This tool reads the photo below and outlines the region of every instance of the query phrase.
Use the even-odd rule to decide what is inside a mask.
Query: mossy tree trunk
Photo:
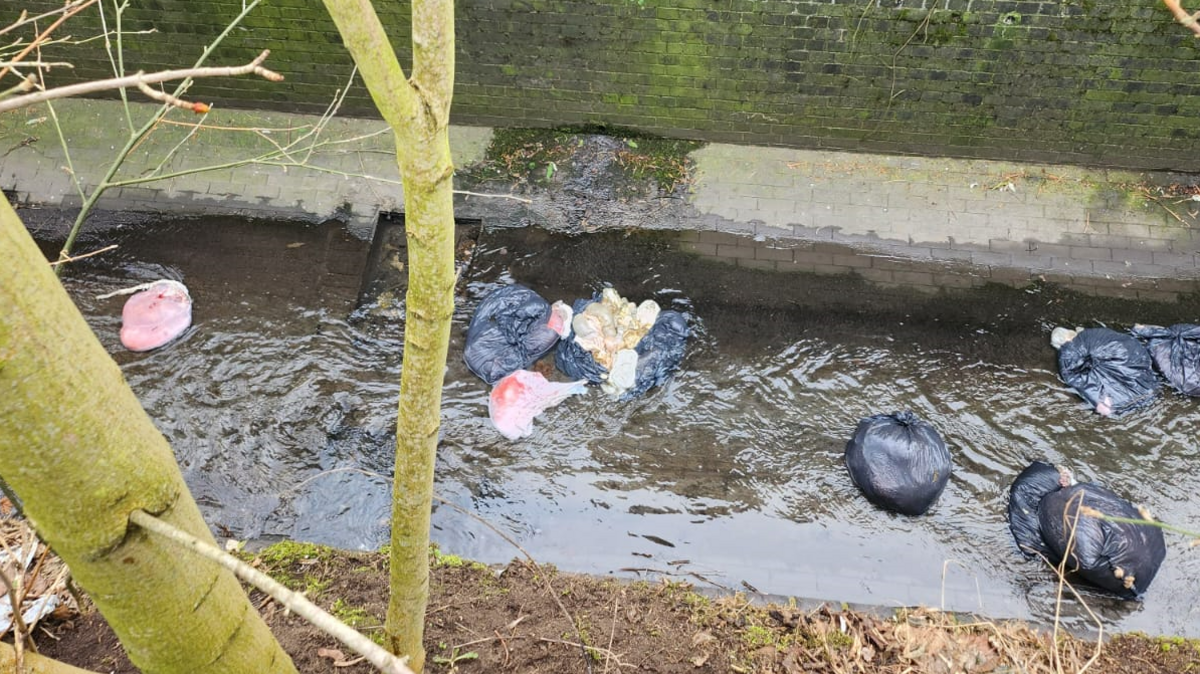
[[[0,642],[0,672],[15,672],[19,674],[97,674],[96,672],[82,669],[48,658],[27,651],[23,653],[21,660],[22,670],[17,670],[17,657],[14,647],[8,643]]]
[[[0,198],[0,361],[0,475],[17,494],[32,525],[69,566],[76,580],[89,594],[120,639],[134,665],[146,673],[222,672],[249,674],[296,672],[232,574],[182,552],[172,543],[148,535],[128,523],[129,512],[141,508],[206,541],[214,540],[185,484],[168,443],[148,417],[115,364],[78,311],[6,199]]]
[[[405,333],[397,428],[397,448],[394,478],[390,559],[390,595],[385,631],[392,652],[410,657],[409,666],[419,673],[424,666],[423,631],[428,592],[428,548],[434,465],[440,426],[440,410],[454,298],[454,228],[452,176],[448,129],[454,74],[454,3],[450,0],[414,0],[412,4],[413,77],[407,79],[370,0],[324,0],[379,111],[394,131],[399,169],[404,188],[406,233],[409,259]]]

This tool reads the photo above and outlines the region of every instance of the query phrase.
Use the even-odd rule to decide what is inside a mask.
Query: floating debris
[[[121,343],[128,349],[137,352],[151,350],[165,345],[178,337],[192,325],[192,300],[186,286],[178,281],[163,279],[98,296],[97,299],[104,299],[119,295],[133,294],[125,303],[122,313]]]
[[[571,396],[586,392],[586,381],[577,381],[564,383],[550,382],[540,373],[524,370],[517,370],[499,381],[489,395],[489,416],[499,432],[511,441],[531,434],[533,419],[543,411],[560,403]]]

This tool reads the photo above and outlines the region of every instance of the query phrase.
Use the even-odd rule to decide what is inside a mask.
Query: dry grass
[[[942,674],[1013,671],[1031,674],[1057,674],[1086,671],[1099,655],[1098,644],[1063,635],[1057,639],[1022,622],[976,619],[928,608],[902,609],[889,618],[853,610],[834,610],[826,605],[808,612],[789,607],[755,605],[739,595],[719,599],[695,608],[694,620],[702,630],[696,644],[708,643],[710,634],[725,634],[728,627],[740,625],[740,641],[718,645],[737,649],[732,670],[744,674],[796,674],[809,671],[886,674]]]
[[[25,650],[36,651],[32,637],[40,621],[46,618],[65,619],[78,613],[78,603],[69,588],[69,578],[67,566],[43,544],[23,518],[17,517],[13,505],[6,498],[0,497],[0,593],[0,639],[11,633],[19,667]],[[21,607],[17,612],[12,610],[13,606]]]
[[[1166,637],[1119,636],[1101,641],[1080,639],[1061,631],[1038,629],[1022,621],[996,621],[926,608],[901,609],[889,615],[823,606],[809,610],[790,605],[763,605],[736,593],[713,598],[694,592],[690,584],[678,581],[627,584],[564,573],[531,563],[513,563],[501,574],[476,564],[434,564],[435,586],[446,594],[428,616],[431,633],[449,646],[450,668],[466,674],[477,671],[542,671],[548,647],[562,647],[555,662],[578,666],[581,659],[598,673],[623,671],[639,663],[678,664],[698,673],[791,674],[816,671],[838,674],[930,674],[1020,672],[1030,674],[1168,672],[1200,671],[1200,641]],[[354,606],[386,596],[385,557],[376,553],[351,553],[305,544],[285,544],[286,549],[311,549],[319,564],[296,562],[294,583],[308,583],[326,602],[348,596]],[[10,560],[33,549],[35,561],[21,573],[9,562],[2,567],[27,602],[53,593],[73,609],[66,585],[66,569],[18,518],[0,517],[0,552]],[[116,642],[100,647],[94,632],[80,643],[70,629],[59,629],[60,644],[47,642],[40,627],[38,636],[54,655],[72,654],[71,661],[90,643],[101,655],[110,653]],[[1059,601],[1075,589],[1060,575]],[[312,648],[310,637],[303,638],[293,658]],[[451,616],[452,606],[470,606],[469,615]],[[345,671],[368,671],[362,663]],[[514,602],[520,615],[511,618]],[[545,585],[553,575],[555,586]]]

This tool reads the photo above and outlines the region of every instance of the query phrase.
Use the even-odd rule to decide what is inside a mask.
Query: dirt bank
[[[1018,623],[998,623],[924,609],[900,610],[886,617],[832,607],[803,610],[793,605],[756,605],[739,596],[708,597],[679,582],[626,582],[560,573],[517,560],[498,570],[434,552],[426,638],[429,672],[614,673],[622,671],[718,673],[885,672],[1090,672],[1123,673],[1200,671],[1200,645],[1179,639],[1130,635],[1106,639],[1100,646],[1059,633],[1057,654],[1051,647],[1053,634]],[[368,635],[378,635],[386,604],[386,559],[382,554],[345,552],[305,544],[283,543],[259,553],[254,562],[294,588],[304,589],[315,602]],[[38,638],[42,653],[88,669],[119,674],[135,672],[102,619],[95,612],[48,627],[54,638]],[[253,598],[301,672],[370,672],[366,664],[347,665],[353,654],[257,593]]]

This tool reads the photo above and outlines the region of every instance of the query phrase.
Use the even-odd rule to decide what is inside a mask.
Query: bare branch
[[[67,20],[77,13],[96,2],[96,0],[87,0],[73,7],[69,6],[65,7],[62,15],[58,19],[42,32],[26,47],[13,58],[10,60],[14,63],[18,62],[44,42],[48,38],[50,34]],[[4,77],[11,69],[11,65],[0,70],[0,78]]]
[[[498,198],[514,200],[523,203],[532,203],[531,199],[519,197],[519,196],[508,194],[498,194],[480,193],[462,190],[454,190],[453,193],[456,194],[486,198]]]
[[[73,64],[69,62],[26,61],[19,61],[12,60],[10,61],[0,61],[0,67],[8,68],[20,65],[41,68],[43,67],[48,68],[52,67],[67,68],[73,68]]]
[[[33,90],[37,85],[37,77],[34,75],[30,75],[24,79],[18,84],[6,90],[0,91],[0,99],[1,99],[13,94]]]
[[[254,74],[273,82],[278,82],[284,79],[282,75],[261,66],[269,54],[269,50],[264,50],[258,57],[246,65],[233,67],[202,67],[164,71],[148,74],[139,72],[135,75],[88,82],[41,91],[0,101],[0,113],[9,110],[49,100],[121,88],[132,87],[181,79],[207,77],[223,77]]]
[[[141,510],[135,510],[129,514],[131,522],[146,531],[163,537],[203,557],[215,562],[272,597],[284,606],[364,657],[379,670],[388,674],[414,674],[401,659],[389,653],[366,637],[318,607],[301,594],[288,589],[270,577],[223,551]]]
[[[93,4],[98,0],[74,0],[61,7],[30,18],[27,11],[22,11],[21,16],[16,20],[7,26],[0,28],[0,36],[23,25],[66,12],[73,10],[78,11],[76,8],[81,9],[89,5]]]
[[[75,256],[70,256],[48,263],[52,266],[68,263],[94,256],[117,248],[118,244],[112,244],[88,253]]]
[[[138,81],[137,84],[139,90],[145,95],[153,100],[165,103],[174,107],[191,111],[200,114],[209,112],[210,108],[208,104],[201,102],[188,102],[163,91],[154,89],[143,81]]]
[[[1200,12],[1193,13],[1189,14],[1181,5],[1180,0],[1163,0],[1164,3],[1174,16],[1179,23],[1192,31],[1196,37],[1200,37],[1200,23],[1197,22],[1200,18]]]

